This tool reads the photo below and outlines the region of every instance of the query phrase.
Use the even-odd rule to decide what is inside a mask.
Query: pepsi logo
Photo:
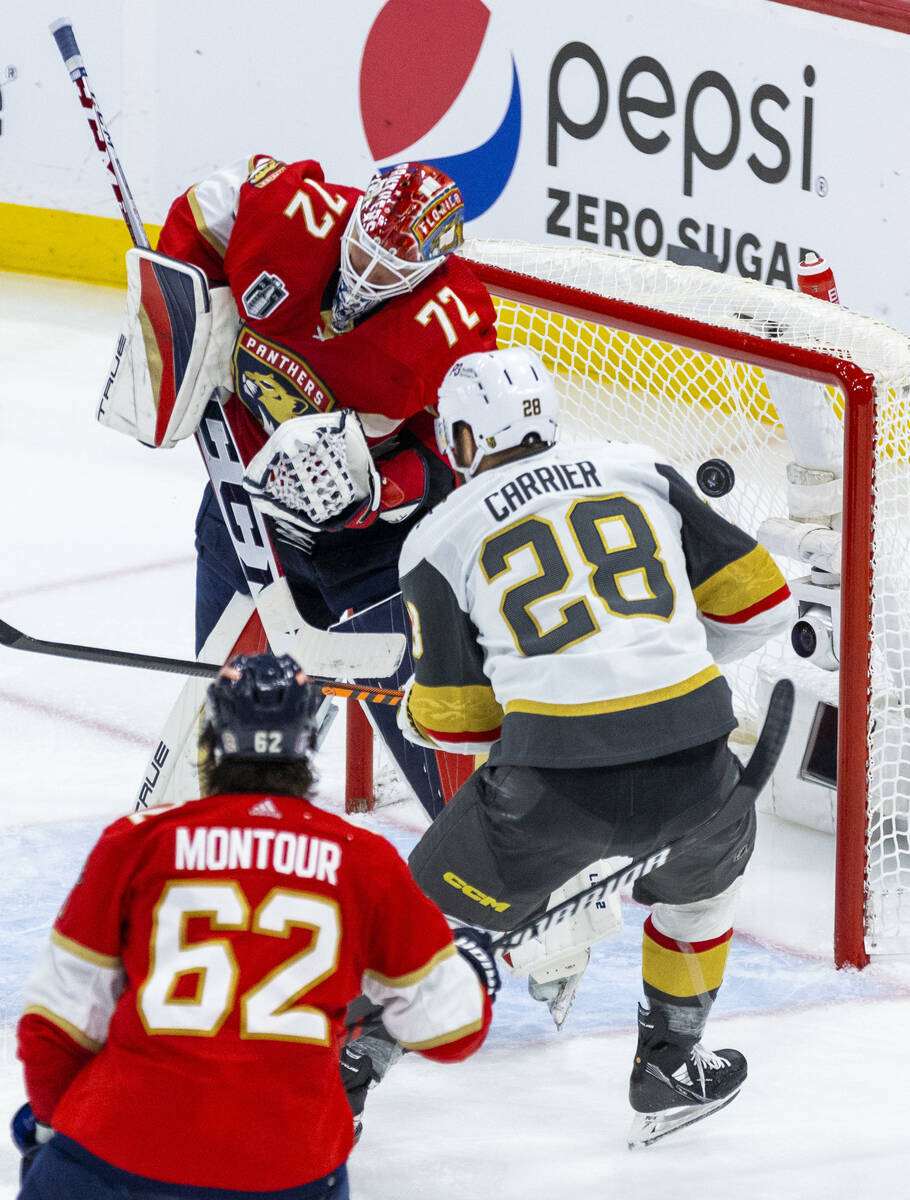
[[[478,218],[494,204],[506,187],[518,154],[522,118],[520,85],[514,60],[505,38],[506,26],[479,0],[465,0],[448,14],[440,41],[440,10],[422,0],[389,0],[379,12],[368,34],[362,57],[360,75],[360,111],[365,135],[372,156],[381,170],[403,161],[422,161],[434,165],[456,181],[464,197],[466,219]]]

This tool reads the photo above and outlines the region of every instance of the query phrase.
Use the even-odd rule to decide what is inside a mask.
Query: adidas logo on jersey
[[[270,817],[278,819],[282,818],[283,814],[271,797],[266,797],[250,808],[249,815],[254,816],[259,816]]]

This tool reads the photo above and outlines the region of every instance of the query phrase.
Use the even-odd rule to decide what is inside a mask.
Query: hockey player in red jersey
[[[365,190],[326,182],[320,164],[310,160],[286,164],[260,154],[227,168],[191,188],[172,205],[160,235],[158,251],[202,268],[212,284],[229,284],[241,321],[232,355],[233,396],[228,405],[246,466],[257,455],[248,483],[269,519],[278,554],[299,610],[309,623],[325,628],[351,608],[361,609],[398,591],[397,560],[402,540],[419,515],[453,488],[455,476],[435,448],[432,411],[439,382],[459,355],[495,346],[495,315],[489,295],[465,263],[449,254],[462,243],[463,201],[456,183],[431,165],[407,162],[373,178]],[[197,518],[197,650],[234,592],[248,590],[209,487]],[[346,417],[345,437],[312,447],[312,427],[334,427]],[[338,490],[336,480],[344,475],[357,480],[356,487]],[[276,486],[274,466],[279,457],[284,473]]]
[[[440,1062],[457,1062],[474,1052],[485,1039],[499,977],[480,933],[451,930],[440,912],[417,888],[400,857],[386,841],[307,802],[319,693],[288,656],[237,656],[210,688],[200,742],[206,798],[136,813],[106,828],[55,922],[49,943],[28,984],[18,1038],[29,1103],[15,1116],[14,1133],[28,1163],[21,1200],[66,1196],[76,1200],[189,1197],[279,1196],[284,1200],[342,1200],[349,1195],[345,1163],[353,1142],[351,1114],[339,1075],[338,1058],[347,1004],[361,992],[382,1009],[383,1024],[399,1043]]]

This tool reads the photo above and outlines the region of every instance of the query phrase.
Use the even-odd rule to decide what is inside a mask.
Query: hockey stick
[[[719,809],[709,818],[658,850],[634,860],[589,888],[560,903],[539,916],[520,923],[493,941],[492,948],[498,952],[505,952],[541,935],[552,926],[574,916],[577,912],[594,906],[608,896],[619,893],[674,858],[697,845],[702,840],[704,828],[720,813]],[[794,688],[790,679],[781,679],[775,683],[762,729],[749,760],[738,782],[722,806],[725,812],[729,810],[731,824],[753,804],[773,773],[788,733],[794,700]]]
[[[50,24],[50,29],[63,59],[67,70],[78,91],[80,105],[92,114],[87,117],[96,147],[100,153],[106,156],[108,169],[113,177],[112,188],[135,245],[144,248],[150,248],[150,242],[139,217],[138,210],[126,180],[110,135],[90,86],[71,23],[66,19],[60,19]]]
[[[148,655],[140,653],[49,641],[31,637],[0,619],[0,644],[9,648],[66,658],[214,679],[222,669],[221,665],[200,661]],[[400,703],[402,692],[373,686],[349,684],[327,678],[310,676],[310,682],[319,685],[324,694],[373,703],[395,706]]]
[[[764,723],[752,753],[739,780],[723,804],[710,817],[660,849],[630,862],[617,871],[538,916],[517,924],[512,930],[494,939],[490,947],[493,952],[505,952],[541,935],[549,928],[602,901],[606,897],[620,892],[700,842],[705,828],[721,811],[729,809],[731,824],[753,804],[773,773],[788,733],[794,700],[794,688],[790,679],[780,679],[774,685]],[[382,1008],[374,1006],[363,1015],[348,1022],[348,1039],[370,1033],[382,1024]]]
[[[407,645],[402,635],[330,633],[307,624],[299,614],[263,520],[243,487],[243,463],[228,414],[216,392],[205,409],[196,438],[229,535],[270,645],[277,651],[289,651],[306,669],[318,675],[372,678],[386,678],[395,672]],[[113,181],[113,190],[135,246],[148,250],[150,244],[109,133],[90,85],[71,22],[62,18],[49,26],[71,79],[77,87],[81,106],[89,111],[88,119],[96,148],[105,156]]]

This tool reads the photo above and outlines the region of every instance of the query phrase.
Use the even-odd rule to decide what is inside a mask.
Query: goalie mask
[[[266,653],[252,656],[237,655],[226,665],[208,689],[202,731],[212,735],[212,757],[216,766],[225,761],[289,762],[305,758],[317,747],[318,714],[324,700],[320,686],[307,682],[307,676],[290,656]]]
[[[446,174],[427,164],[408,162],[373,177],[358,202],[342,238],[339,282],[332,310],[332,325],[339,333],[349,328],[356,317],[391,297],[412,291],[463,242],[464,203],[459,188]]]
[[[537,355],[522,346],[508,349],[464,355],[449,369],[438,390],[437,445],[454,469],[470,478],[486,455],[537,441],[551,445],[557,438],[559,401],[552,379]],[[466,467],[459,464],[455,456],[454,426],[462,421],[471,427],[477,449],[472,462]]]

